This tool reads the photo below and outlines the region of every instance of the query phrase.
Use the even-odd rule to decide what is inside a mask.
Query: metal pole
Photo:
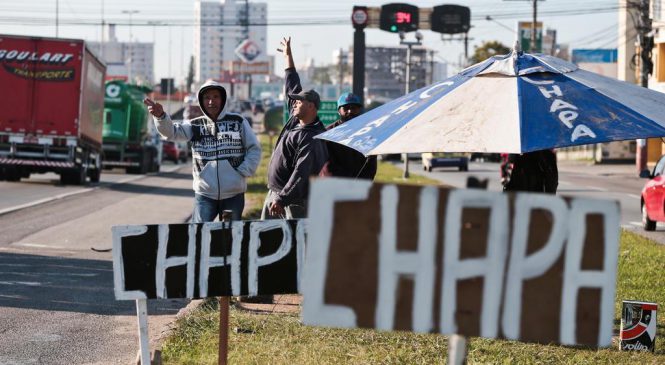
[[[536,43],[537,37],[536,39],[537,19],[537,1],[539,0],[533,0],[533,20],[532,24],[531,41],[530,53],[535,53],[539,51],[537,48]]]
[[[343,87],[343,50],[341,47],[339,50],[339,55],[338,59],[339,65],[338,71],[339,69],[339,76],[338,95],[341,95]]]
[[[59,0],[56,0],[56,32],[55,37],[58,38],[59,19]]]
[[[218,365],[226,365],[228,362],[228,343],[229,321],[229,296],[223,296],[219,298],[219,306],[220,310],[219,317],[219,337],[218,360]],[[232,216],[232,210],[224,210],[222,214],[221,221],[226,223],[224,228],[230,229]],[[226,237],[225,233],[222,237]]]
[[[168,80],[172,78],[171,65],[171,52],[168,52],[168,73],[169,77],[167,80],[167,112],[170,113],[171,111],[170,107],[171,101],[171,94],[172,84]],[[169,45],[168,49],[171,50],[172,46],[171,39],[171,27],[169,27],[169,39],[168,43]]]
[[[406,81],[405,94],[409,94],[410,90],[410,80],[411,58],[411,50],[412,44],[408,42],[407,46],[406,67]],[[409,170],[409,163],[408,154],[404,152],[403,156],[404,162],[404,167],[403,178],[406,179],[410,177]]]
[[[641,0],[639,7],[640,13],[639,30],[638,35],[640,50],[640,86],[648,88],[651,62],[651,53],[653,45],[653,38],[649,34],[652,29],[651,19],[649,17],[649,0]],[[648,156],[648,140],[644,139],[640,140],[637,140],[637,146],[636,161],[638,173],[647,168]]]
[[[364,28],[356,28],[354,32],[353,65],[353,93],[358,96],[364,102],[365,71],[365,37]]]
[[[129,51],[128,74],[128,83],[132,83],[132,70],[133,56],[132,37],[133,39],[132,30],[132,15],[139,12],[138,10],[123,10],[122,13],[124,14],[128,14],[129,18]]]
[[[104,60],[104,48],[105,38],[104,34],[105,30],[104,9],[104,1],[102,0],[101,3],[101,32],[100,53],[100,58],[103,62]]]

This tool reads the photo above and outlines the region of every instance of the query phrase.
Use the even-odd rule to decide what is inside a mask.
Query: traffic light
[[[418,30],[419,16],[419,10],[417,6],[401,3],[392,3],[390,4],[386,4],[381,7],[380,20],[380,29],[385,31],[394,32],[409,32]]]
[[[442,5],[433,7],[430,22],[432,31],[447,34],[455,34],[468,32],[470,28],[470,10],[468,7],[456,5]]]

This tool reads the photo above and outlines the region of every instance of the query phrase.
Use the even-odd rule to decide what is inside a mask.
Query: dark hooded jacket
[[[158,131],[166,140],[181,141],[191,141],[193,165],[193,188],[196,193],[217,200],[227,199],[240,193],[244,193],[247,187],[246,178],[253,175],[258,167],[261,153],[260,144],[247,120],[239,114],[231,113],[226,113],[226,91],[220,84],[210,81],[201,86],[198,92],[199,105],[204,105],[202,100],[203,92],[208,89],[213,88],[220,90],[224,104],[221,112],[215,121],[201,108],[204,115],[193,119],[180,122],[173,122],[167,113],[161,118],[153,118]]]
[[[313,137],[325,131],[325,127],[319,119],[307,125],[302,125],[297,117],[293,116],[293,108],[296,101],[288,97],[289,94],[298,93],[302,90],[299,77],[295,69],[289,67],[286,71],[286,81],[285,90],[288,100],[289,118],[278,138],[268,168],[268,188],[278,195],[277,201],[282,205],[301,204],[307,199],[309,190],[309,178],[318,174],[327,160],[327,151],[324,142]]]
[[[377,160],[376,156],[370,156],[366,157],[361,153],[345,145],[333,142],[326,142],[329,158],[329,163],[328,168],[332,176],[373,180],[377,171]],[[340,119],[326,128],[327,131],[345,123]]]
[[[513,165],[509,181],[504,187],[504,191],[522,191],[548,193],[556,194],[558,184],[558,177],[557,158],[555,153],[551,150],[541,150],[522,154],[511,154],[508,159]]]

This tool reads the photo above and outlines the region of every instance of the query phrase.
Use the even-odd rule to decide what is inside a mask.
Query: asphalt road
[[[123,224],[169,223],[183,222],[189,217],[192,207],[191,166],[183,165],[172,172],[163,172],[147,176],[132,176],[133,180],[115,184],[110,180],[128,177],[107,174],[99,185],[88,188],[63,187],[54,182],[40,181],[36,178],[20,183],[3,184],[0,188],[0,196],[14,198],[13,203],[25,204],[24,200],[41,199],[51,191],[78,193],[26,208],[0,215],[0,324],[0,364],[129,364],[135,360],[137,349],[137,328],[134,301],[116,301],[113,292],[113,274],[111,252],[96,252],[90,248],[107,249],[111,248],[111,226]],[[174,316],[188,302],[181,300],[149,301],[149,316],[150,335],[153,340],[161,335]],[[24,191],[31,191],[32,195],[24,196]]]
[[[19,208],[42,203],[48,201],[86,192],[98,187],[101,188],[108,187],[115,184],[127,183],[144,177],[144,175],[128,175],[121,169],[103,170],[100,178],[100,182],[95,184],[91,183],[87,186],[62,185],[59,181],[59,175],[54,173],[36,174],[32,174],[30,178],[15,182],[0,181],[0,214]],[[164,162],[161,167],[160,172],[168,172],[179,168],[183,165],[176,165],[170,162]]]
[[[631,164],[604,164],[594,165],[586,162],[566,161],[559,161],[559,185],[557,194],[565,196],[576,196],[600,199],[609,199],[619,201],[621,208],[621,222],[622,228],[638,233],[655,241],[665,244],[665,224],[659,223],[655,232],[647,232],[642,229],[641,221],[640,200],[641,191],[647,180],[639,178],[635,166]],[[430,173],[423,170],[420,161],[411,160],[409,164],[410,173],[429,177],[455,187],[465,187],[467,177],[472,176],[489,180],[488,190],[501,191],[502,187],[500,183],[499,163],[477,162],[470,162],[468,172],[461,172],[454,168],[436,168]],[[403,168],[403,164],[397,163],[398,167]]]

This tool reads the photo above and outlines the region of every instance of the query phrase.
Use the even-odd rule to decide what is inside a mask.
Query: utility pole
[[[104,58],[104,51],[105,35],[104,37],[105,29],[104,8],[104,1],[102,0],[101,3],[101,32],[100,53],[100,58],[103,62]]]
[[[531,53],[535,53],[541,51],[537,48],[536,44],[537,38],[537,2],[545,0],[531,0],[532,4],[532,22],[531,29],[530,46],[528,51]],[[506,1],[516,1],[514,0],[503,0]],[[519,1],[524,1],[522,0],[516,0]]]
[[[339,50],[339,55],[338,59],[339,65],[339,80],[338,91],[338,95],[341,95],[343,88],[343,50],[341,47]]]
[[[122,13],[124,14],[128,14],[129,18],[129,51],[128,74],[128,83],[132,83],[132,64],[134,60],[133,58],[132,35],[132,15],[137,13],[140,11],[136,10],[123,10]]]
[[[59,0],[56,0],[56,18],[55,37],[58,38],[59,19]]]
[[[650,0],[639,0],[639,6],[638,38],[640,50],[640,86],[648,88],[649,75],[652,73],[652,63],[651,54],[654,44],[654,38],[652,32],[652,23],[649,17],[650,13]],[[647,168],[648,152],[647,139],[641,139],[637,141],[637,147],[636,162],[638,173]],[[628,6],[632,5],[629,1]]]
[[[250,18],[249,17],[249,13],[250,9],[249,4],[249,0],[245,0],[245,15],[244,19],[245,33],[245,38],[248,39],[250,34],[249,23]],[[245,77],[245,78],[248,83],[248,93],[247,98],[251,100],[252,79],[252,75],[246,72]]]
[[[536,45],[537,36],[536,38],[537,24],[537,1],[539,0],[534,0],[532,1],[533,5],[533,18],[532,22],[531,39],[531,47],[530,52],[534,54],[537,50]]]

